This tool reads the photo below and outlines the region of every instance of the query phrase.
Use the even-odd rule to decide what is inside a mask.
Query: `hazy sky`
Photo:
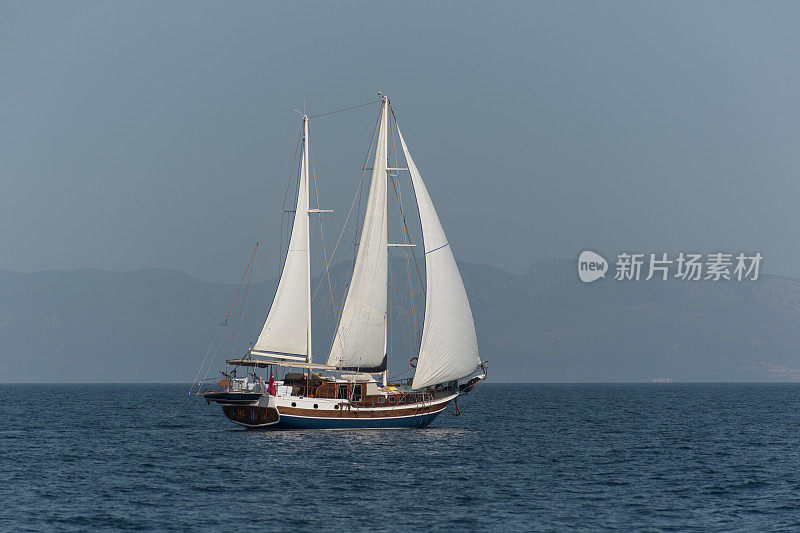
[[[26,272],[57,268],[175,268],[210,281],[237,280],[261,231],[280,171],[298,127],[297,107],[318,113],[373,100],[378,89],[387,92],[459,259],[521,272],[536,258],[573,257],[586,247],[611,254],[621,251],[761,251],[766,272],[800,276],[800,208],[800,4],[739,2],[432,2],[267,3],[226,2],[0,2],[0,267]],[[323,206],[345,211],[354,192],[377,106],[313,121],[312,138]]]

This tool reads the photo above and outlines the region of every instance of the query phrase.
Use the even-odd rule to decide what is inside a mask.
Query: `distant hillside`
[[[800,280],[767,276],[756,282],[617,282],[609,278],[589,285],[578,282],[573,261],[547,260],[534,263],[522,276],[484,265],[460,264],[475,315],[482,358],[490,362],[490,379],[501,381],[648,381],[663,377],[678,381],[760,380],[800,380]],[[203,282],[180,272],[154,269],[131,272],[111,272],[89,269],[22,274],[0,270],[0,381],[192,381],[218,325],[228,312],[236,286]],[[255,286],[248,297],[248,312],[239,327],[241,347],[254,337],[274,291],[273,281]],[[315,360],[324,359],[335,320],[329,293],[319,295],[315,303]],[[393,369],[405,369],[413,340],[407,333],[411,314],[397,315],[392,327]],[[334,305],[345,292],[346,270],[342,264],[335,269]],[[233,312],[221,356],[229,351],[237,315]],[[403,265],[396,261],[393,269],[395,285],[404,287]],[[407,309],[408,296],[397,290],[394,300]],[[414,300],[420,322],[421,293]]]
[[[474,275],[471,267],[465,268],[483,356],[495,362],[492,366],[502,379],[562,381],[648,381],[659,378],[681,381],[765,380],[800,380],[800,280],[766,277],[754,282],[701,282],[678,281],[622,282],[606,279],[587,285],[577,279],[573,261],[547,260],[535,262],[523,276],[510,276],[505,273]]]

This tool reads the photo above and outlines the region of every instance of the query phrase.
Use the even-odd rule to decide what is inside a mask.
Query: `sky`
[[[761,251],[764,272],[799,277],[800,119],[800,4],[785,2],[256,2],[0,2],[0,267],[23,272],[91,267],[123,271],[153,267],[177,269],[207,281],[238,282],[256,240],[263,239],[265,219],[283,206],[272,202],[299,126],[298,109],[317,114],[375,100],[378,89],[387,93],[459,260],[494,265],[519,274],[538,258],[573,258],[586,248],[602,252]],[[328,223],[333,235],[353,199],[378,107],[372,106],[312,120],[312,142],[321,206],[337,210]]]

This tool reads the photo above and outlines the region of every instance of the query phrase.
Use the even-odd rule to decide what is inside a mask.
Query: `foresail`
[[[308,331],[309,325],[307,295],[309,291],[308,233],[309,229],[308,202],[308,174],[309,166],[308,143],[308,121],[304,119],[304,146],[301,164],[299,187],[292,231],[285,263],[274,300],[263,328],[253,349],[257,351],[309,355]]]
[[[385,99],[382,108],[371,183],[360,241],[350,285],[328,360],[328,365],[351,368],[359,368],[366,371],[378,371],[385,368],[388,259],[387,242],[388,229],[387,202],[387,103]]]
[[[462,378],[471,374],[480,364],[476,335],[473,318],[463,282],[447,239],[426,187],[398,127],[398,133],[411,177],[420,215],[424,243],[426,266],[426,299],[424,324],[417,367],[411,388],[417,389]]]

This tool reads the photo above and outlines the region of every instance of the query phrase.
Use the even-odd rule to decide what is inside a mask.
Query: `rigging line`
[[[292,161],[295,162],[289,175],[286,186],[283,203],[283,207],[287,207],[290,191],[294,190],[295,194],[289,206],[295,206],[292,210],[283,209],[281,213],[281,238],[278,255],[279,259],[279,279],[285,263],[285,258],[282,253],[282,246],[284,214],[286,214],[286,225],[288,241],[287,245],[290,243],[296,212],[296,206],[299,194],[299,182],[301,178],[301,174],[302,158],[299,154],[302,142],[298,141]],[[294,175],[294,169],[297,169],[296,187],[292,187],[294,184],[292,178]]]
[[[349,289],[349,285],[346,281],[347,273],[344,269],[342,269],[339,276],[339,280],[343,281],[345,289],[341,297],[341,304],[337,304],[333,311],[335,314],[333,318],[334,322],[334,336],[331,341],[331,346],[329,353],[332,351],[333,343],[340,324]]]
[[[466,400],[465,405],[461,409],[461,411],[468,408],[469,406],[476,397],[478,392],[483,384],[486,380],[485,379],[480,381],[474,386],[472,390],[467,392],[462,395]],[[472,396],[468,396],[471,392]]]
[[[232,311],[239,293],[244,282],[245,278],[253,263],[254,258],[260,242],[257,241],[251,254],[251,257],[246,269],[243,274],[243,277],[235,294],[233,301],[224,321],[226,324]]]
[[[410,303],[410,309],[411,313],[410,320],[411,325],[409,333],[412,339],[417,339],[418,335],[418,324],[416,308],[414,285],[411,273],[411,262],[409,259],[409,253],[407,250],[404,255],[404,259],[406,280]]]
[[[413,285],[410,274],[410,267],[408,259],[408,250],[405,250],[405,258],[407,273],[407,278],[409,289],[409,296],[411,312],[409,334],[416,336],[418,327],[417,325],[413,293]],[[394,175],[390,175],[398,205],[405,232],[406,243],[411,243],[412,241],[404,211],[400,190]],[[393,129],[390,138],[395,169],[398,167],[397,160],[397,144],[395,140],[394,130]],[[416,263],[416,259],[413,249],[411,250],[421,287],[424,293],[424,286],[418,264]],[[397,127],[395,118],[395,128]],[[394,113],[392,117],[394,120]]]
[[[259,242],[257,241],[255,245],[249,262],[243,274],[243,277],[238,287],[230,308],[223,323],[219,324],[216,332],[211,344],[208,349],[195,378],[192,388],[194,388],[194,384],[196,383],[199,376],[206,364],[209,355],[223,327],[227,326],[227,322],[235,304],[236,300],[244,282],[245,278],[253,263],[253,261]]]
[[[255,257],[253,264],[251,268],[251,272],[256,273],[251,278],[255,277],[256,279],[258,276],[259,268],[262,262],[265,252],[265,247],[260,247]],[[256,330],[259,326],[256,320],[254,324],[253,330],[250,337],[252,339],[256,334]],[[258,286],[258,282],[254,280],[252,291],[256,292],[256,287]],[[248,312],[248,308],[246,306],[244,311],[245,315]],[[264,284],[266,289],[266,281]]]
[[[407,223],[403,208],[398,191],[396,182],[393,176],[392,179],[392,183],[395,194],[397,199],[405,232],[405,236],[408,243],[413,242],[411,241],[410,232]],[[414,250],[411,250],[420,283],[423,288],[423,293],[425,293],[425,289],[421,274]]]
[[[364,163],[362,166],[362,175],[353,200],[352,202],[341,231],[330,257],[328,264],[324,267],[328,269],[334,257],[347,226],[348,222],[360,193],[366,173],[366,167],[375,139],[375,134],[378,128],[380,121],[380,113],[370,140],[370,144],[366,154]],[[321,279],[314,292],[313,299],[321,286]]]
[[[282,205],[285,206],[288,198],[292,180],[291,178],[294,173],[294,169],[297,165],[292,163],[297,161],[301,138],[303,130],[301,126],[298,130],[294,138],[294,153],[290,149],[288,152],[282,168],[281,177],[279,181],[278,186],[282,184],[284,176],[287,176],[287,182]],[[272,225],[273,218],[268,215],[267,218],[267,229]],[[283,217],[281,213],[280,219],[281,221],[281,226],[283,225]],[[281,242],[282,244],[282,235],[283,227],[281,227]],[[274,206],[270,206],[270,211],[274,210]],[[280,248],[279,250],[279,257],[280,255]]]
[[[357,205],[356,221],[353,238],[353,262],[355,262],[357,255],[357,248],[360,243],[360,239],[363,228],[364,217],[362,217],[362,210],[365,209],[363,199],[364,193],[362,188],[356,191]],[[379,138],[379,128],[383,113],[379,112],[372,135],[370,139],[370,143],[362,165],[362,179],[366,172],[368,163],[374,144]],[[373,168],[374,166],[374,158],[373,160]]]
[[[282,167],[278,182],[276,184],[275,192],[272,197],[272,204],[268,206],[267,214],[262,231],[263,239],[266,242],[268,234],[273,222],[273,218],[268,214],[273,211],[275,203],[277,203],[278,194],[281,188],[284,179],[289,171],[289,178],[291,177],[290,162],[295,160],[297,156],[297,152],[299,144],[299,139],[302,130],[298,130],[293,142],[295,150],[293,155],[290,146],[287,150],[287,154]],[[284,205],[288,194],[288,183],[287,185],[287,191],[284,196]],[[262,255],[264,253],[262,248]]]
[[[243,285],[248,272],[252,266],[255,255],[259,245],[258,240],[255,245],[249,262],[243,274],[243,277],[238,287],[230,308],[223,323],[219,324],[216,333],[199,369],[195,378],[195,383],[206,364],[209,355],[217,340],[217,337],[225,326],[226,326],[230,315],[235,305],[236,300]],[[206,373],[206,378],[207,376],[208,370]],[[198,393],[199,391],[199,385],[198,387]]]
[[[411,353],[409,338],[412,328],[406,328],[406,325],[404,313],[398,308],[396,312],[399,316],[400,324],[403,333],[402,338],[405,343],[406,352]],[[402,199],[394,174],[388,173],[391,180],[400,214],[404,218]],[[397,168],[397,152],[395,139],[390,127],[389,137],[389,141],[392,157],[393,167]],[[390,285],[390,296],[395,293],[399,302],[400,298],[399,282],[395,284]],[[409,304],[413,312],[413,300],[412,295],[409,291]],[[407,248],[404,252],[405,263],[408,264],[408,251]],[[411,243],[410,237],[407,233],[406,238],[407,245]]]
[[[377,117],[375,124],[370,140],[369,146],[364,159],[360,181],[349,210],[341,232],[333,251],[329,262],[333,260],[346,228],[356,202],[360,197],[370,155],[372,152],[372,148],[379,136],[378,133],[383,115],[382,108]],[[336,327],[334,331],[334,336],[331,347],[331,355],[332,349],[336,341],[343,316],[343,312],[352,283],[351,277],[351,284],[347,286],[342,303],[342,310],[336,319]],[[315,295],[321,285],[320,283],[315,291]],[[346,342],[343,336],[341,342]],[[358,227],[356,227],[356,235],[358,232]],[[346,353],[345,348],[341,352]],[[340,362],[344,362],[341,359],[340,353]],[[354,263],[356,258],[354,255]]]
[[[253,325],[250,335],[249,339],[255,339],[250,343],[254,346],[257,341],[259,332],[263,325],[256,320]],[[264,249],[262,247],[257,255],[256,260],[253,267],[253,272],[258,272],[257,266],[261,258],[263,258],[264,253]],[[260,282],[254,281],[252,291],[255,293]],[[264,289],[266,293],[267,284],[264,281]],[[247,313],[247,309],[245,309],[245,313]]]
[[[400,296],[399,281],[396,277],[391,275],[392,271],[391,262],[390,263],[389,270],[391,281],[389,284],[389,293],[390,299],[394,296],[398,306],[395,312],[389,314],[389,330],[390,338],[392,338],[392,328],[391,324],[395,314],[399,317],[400,327],[404,332],[407,331],[405,317],[405,315],[399,306],[399,304],[402,300]],[[401,335],[401,339],[404,341],[406,353],[410,353],[411,352],[409,340],[407,335]]]
[[[423,294],[426,294],[426,287],[424,286],[416,256],[415,252],[412,248],[412,254],[417,271],[420,282],[423,289]],[[396,128],[399,132],[399,127],[391,104],[389,104],[389,110],[390,110],[395,123]],[[410,236],[406,222],[405,216],[403,214],[403,221],[406,233],[410,242]],[[406,162],[406,163],[408,167],[408,162]],[[424,234],[423,236],[423,242],[424,240]],[[415,195],[416,197],[416,190]]]
[[[221,345],[224,338],[224,332],[219,337],[216,343],[212,343],[213,350],[211,352],[212,355],[208,362],[208,364],[206,367],[206,371],[203,378],[203,382],[207,381],[209,373],[211,369],[216,355]],[[200,383],[198,383],[198,392],[200,392]]]
[[[331,316],[331,311],[335,309],[335,304],[333,290],[331,284],[329,271],[326,267],[325,272],[320,274],[320,280],[322,280],[323,276],[327,276],[331,300],[331,308],[326,307],[322,321],[323,325],[328,326]],[[319,216],[319,230],[322,243],[323,259],[323,263],[327,265],[328,261],[327,250],[325,242],[324,223],[324,217]],[[309,155],[309,159],[311,163],[312,171],[312,175],[314,183],[314,193],[318,210],[320,207],[316,175],[315,162],[313,158],[313,150]],[[312,302],[314,301],[314,297],[312,297]],[[314,296],[317,296],[315,291]],[[310,151],[311,147],[309,143]]]
[[[223,326],[220,324],[217,328],[213,339],[198,370],[190,388],[189,395],[191,395],[196,385],[198,389],[197,392],[199,392],[200,386],[198,382],[199,376],[206,364],[209,355]]]
[[[400,327],[404,334],[400,336],[405,345],[406,353],[411,353],[411,348],[408,336],[408,332],[410,328],[407,327],[406,318],[406,314],[399,306],[399,304],[402,300],[400,293],[400,280],[395,276],[393,283],[390,287],[390,294],[394,296],[398,306],[391,315],[397,315],[400,325]]]
[[[319,215],[318,219],[322,243],[323,257],[326,266],[324,275],[328,282],[329,289],[331,300],[331,305],[334,305],[333,291],[327,266],[328,262],[327,252],[325,242],[324,226],[323,217]],[[311,162],[314,185],[314,192],[318,210],[320,207],[315,169],[315,162],[311,157],[311,152],[309,158]],[[309,145],[309,150],[311,151],[310,143]],[[316,297],[316,290],[314,295]],[[312,296],[312,303],[314,299]]]
[[[284,162],[278,182],[276,184],[275,194],[272,195],[273,203],[278,196],[277,192],[281,189],[281,184],[286,173],[286,171],[290,158],[291,151],[289,150],[285,161]],[[262,233],[265,239],[271,226],[271,218],[268,216],[265,221],[264,228],[262,229]],[[230,309],[224,322],[226,325],[234,305],[239,292],[241,289],[241,283],[240,283]],[[209,349],[210,351],[213,346],[217,338],[216,334]],[[210,362],[209,364],[209,368],[206,372],[204,380],[207,378],[208,373],[210,370]],[[223,331],[223,335],[219,337],[219,344],[221,344],[224,333]],[[205,360],[198,373],[198,377],[205,363]],[[253,261],[253,256],[251,256],[251,264]],[[256,244],[256,249],[258,246],[258,241]],[[244,272],[246,276],[247,268]],[[244,281],[244,274],[243,276],[242,284]],[[297,144],[296,140],[294,144]],[[262,255],[263,253],[263,247],[262,249]],[[250,268],[249,264],[248,268]]]
[[[251,287],[250,281],[252,277],[252,269],[247,278],[247,283],[243,297],[241,307],[233,337],[230,353],[231,357],[233,352],[238,334],[239,329],[242,318],[244,314],[245,307]]]
[[[224,328],[218,326],[218,332],[220,331],[223,333],[217,337],[216,335],[209,350],[211,357],[208,361],[208,365],[206,366],[206,370],[202,381],[204,382],[207,381],[209,372],[210,372],[212,366],[218,350],[224,338]],[[198,393],[200,392],[201,382],[198,382]]]
[[[357,105],[328,112],[310,116],[307,118],[313,119],[331,115],[372,105],[376,103],[379,103],[383,100],[379,99],[378,100],[374,100],[366,103]]]
[[[391,300],[394,295],[397,302],[401,301],[397,284],[396,277],[392,275],[392,259],[390,254],[389,259],[389,299]],[[397,313],[399,320],[401,331],[406,334],[405,322],[402,310],[398,304],[397,310],[393,310],[390,304],[389,309],[393,311],[389,315],[389,335],[393,338],[392,321]],[[397,151],[395,142],[391,130],[391,124],[389,124],[388,131],[389,136],[388,141],[392,157],[393,167],[397,168]],[[387,179],[391,179],[395,197],[402,217],[403,211],[403,202],[398,190],[394,177],[391,173],[387,172],[388,176]],[[401,335],[401,337],[405,343],[406,353],[410,352],[408,341],[405,334]],[[406,257],[408,257],[408,250],[403,250]],[[410,240],[407,239],[405,243],[410,244]]]
[[[291,149],[287,150],[287,155],[284,161],[280,177],[276,186],[276,193],[273,197],[273,202],[270,206],[268,212],[274,211],[277,197],[285,176],[287,180],[286,190],[284,194],[283,205],[285,205],[289,194],[294,165],[292,163],[297,160],[301,136],[303,130],[301,126],[298,130],[293,142],[295,148],[293,153]],[[278,242],[278,265],[279,277],[283,267],[282,251],[283,229],[284,218],[282,212],[279,217],[280,221],[280,234]],[[274,222],[274,217],[268,214],[265,221],[264,238],[265,240]],[[265,247],[262,247],[260,252],[256,260],[257,264],[263,258],[265,253]],[[256,337],[256,333],[259,328],[259,323],[257,320],[253,327],[252,337]],[[265,289],[268,285],[265,281]],[[253,269],[255,271],[255,263]]]
[[[291,162],[297,158],[297,153],[299,145],[299,139],[303,129],[299,129],[293,138],[293,142],[295,149],[293,154],[290,146],[287,150],[287,154],[283,163],[279,179],[276,184],[275,192],[272,196],[272,202],[268,207],[267,214],[262,231],[262,235],[265,242],[273,225],[274,217],[269,215],[274,210],[284,178],[288,176],[287,191],[284,196],[284,205],[288,194],[288,186],[291,181],[292,167]],[[265,252],[265,247],[262,247],[253,265],[253,271],[263,257]],[[282,242],[283,224],[283,218],[281,215],[281,232],[279,242],[279,257],[280,255],[280,246]],[[254,325],[254,336],[259,324]]]

